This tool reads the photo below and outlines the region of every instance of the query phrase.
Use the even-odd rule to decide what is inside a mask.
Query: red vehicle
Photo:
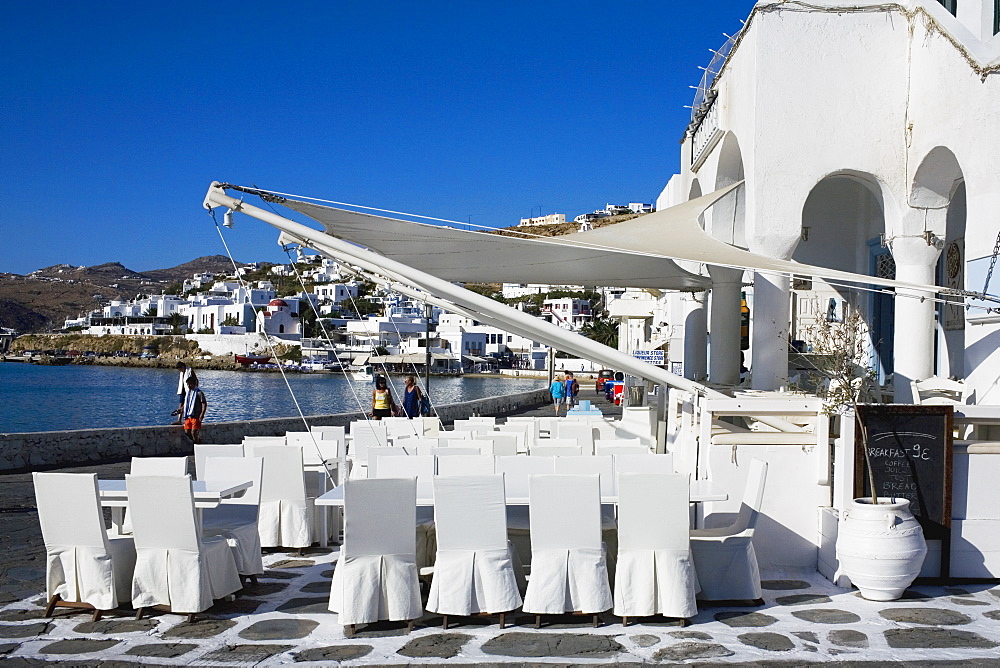
[[[598,372],[596,379],[596,386],[595,390],[599,395],[605,391],[605,382],[614,380],[614,370],[603,369]]]

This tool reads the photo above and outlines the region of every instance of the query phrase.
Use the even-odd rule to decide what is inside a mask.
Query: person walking
[[[194,368],[188,367],[184,362],[180,361],[175,365],[179,373],[177,392],[178,409],[176,415],[181,416],[184,408],[184,401],[188,388],[187,383],[188,379],[194,377],[197,385],[197,377],[194,372]],[[183,417],[179,417],[173,424],[177,425],[181,425],[183,421]]]
[[[564,380],[559,378],[554,379],[550,387],[550,393],[552,397],[555,413],[558,417],[560,413],[560,408],[564,401],[565,395],[566,385]]]
[[[199,388],[197,378],[193,376],[187,379],[187,389],[182,402],[182,411],[181,415],[185,434],[197,445],[200,441],[200,433],[204,417],[207,411],[207,401],[204,394]]]
[[[391,392],[388,388],[385,376],[379,375],[376,380],[376,385],[372,395],[372,416],[374,420],[380,420],[384,417],[391,417],[395,408],[395,403],[392,397]]]
[[[566,372],[565,377],[565,401],[567,408],[567,412],[576,404],[576,397],[579,392],[579,385],[572,372]]]
[[[416,384],[415,376],[410,375],[405,378],[404,394],[402,402],[402,408],[407,418],[412,418],[419,417],[421,413],[420,407],[422,396],[422,392]]]

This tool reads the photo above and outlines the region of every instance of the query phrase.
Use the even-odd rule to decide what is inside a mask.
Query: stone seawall
[[[0,471],[35,470],[100,462],[124,461],[134,456],[176,456],[192,454],[193,449],[180,426],[150,426],[145,427],[111,428],[84,430],[0,434]],[[548,389],[437,406],[438,413],[445,424],[477,414],[498,416],[544,404],[549,401]],[[230,422],[205,422],[202,431],[202,441],[206,443],[240,443],[245,436],[269,436],[282,435],[287,431],[304,431],[302,420],[298,418],[276,418]],[[359,412],[306,417],[310,425],[346,425],[360,417]]]

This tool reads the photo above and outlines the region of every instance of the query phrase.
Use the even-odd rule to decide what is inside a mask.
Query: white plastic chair
[[[692,550],[701,588],[699,598],[706,600],[745,600],[760,601],[762,596],[758,565],[752,540],[762,501],[767,470],[767,463],[757,459],[751,459],[743,501],[735,522],[729,526],[709,529],[697,529],[690,532]]]
[[[311,545],[313,537],[313,522],[314,508],[313,499],[307,497],[304,481],[302,447],[284,445],[255,447],[255,456],[263,458],[263,470],[261,483],[258,526],[262,547],[306,548]]]
[[[256,577],[264,573],[258,524],[261,486],[264,459],[257,457],[241,458],[225,457],[206,457],[203,461],[202,480],[236,481],[252,481],[252,486],[246,490],[242,496],[226,499],[216,508],[202,509],[202,526],[204,535],[220,535],[225,537],[233,553],[238,573],[256,583]]]
[[[206,457],[244,457],[244,448],[241,442],[240,444],[194,444],[194,451],[196,478],[199,480],[204,480],[204,461]]]
[[[136,556],[132,537],[115,535],[105,529],[99,498],[96,474],[42,473],[32,473],[39,521],[46,550],[46,593],[47,603],[44,615],[50,618],[55,606],[93,609],[93,621],[99,621],[104,611],[111,610],[131,600],[131,583]]]
[[[560,445],[549,445],[535,445],[529,453],[531,457],[578,457],[584,454],[582,446]]]
[[[413,621],[423,615],[415,553],[416,481],[412,479],[383,479],[349,480],[344,484],[344,539],[339,559],[332,578],[329,610],[339,613],[339,619],[349,637],[354,635],[355,625],[383,620],[408,621],[408,632]]]
[[[488,442],[492,444],[491,450],[493,455],[504,456],[512,456],[517,454],[518,450],[518,442],[517,435],[509,433],[503,433],[495,431],[484,437],[474,439],[477,443],[481,441]]]
[[[455,455],[437,458],[437,476],[471,476],[492,475],[495,471],[495,457],[488,455],[471,455]]]
[[[599,474],[600,480],[601,496],[614,496],[616,492],[616,483],[613,457],[606,455],[604,456],[582,457],[556,457],[554,461],[554,473],[559,474]]]
[[[590,455],[594,454],[594,433],[592,428],[589,423],[576,423],[563,421],[557,423],[557,431],[556,436],[560,439],[570,439],[576,442],[577,445],[581,446],[584,455]]]
[[[437,536],[436,562],[426,610],[443,615],[443,629],[448,630],[448,615],[500,614],[500,629],[505,628],[506,614],[521,605],[512,552],[507,539],[504,485],[502,474],[456,478],[434,478],[434,513]]]
[[[595,442],[595,450],[597,455],[649,455],[654,453],[647,447],[642,445],[608,445],[601,441]]]
[[[960,405],[964,403],[964,397],[965,387],[964,382],[936,376],[925,379],[911,381],[911,390],[914,403],[920,405]]]
[[[574,611],[593,615],[594,627],[599,623],[598,614],[613,607],[604,548],[601,539],[600,488],[599,475],[532,475],[529,481],[532,570],[522,610],[527,613],[536,615],[536,629],[540,626],[542,614],[557,614]]]
[[[134,525],[134,535],[137,557],[132,586],[132,603],[137,612],[136,619],[141,619],[146,607],[165,606],[170,612],[188,615],[189,620],[212,605],[214,599],[221,599],[241,589],[242,585],[232,553],[226,540],[222,536],[202,537],[199,533],[190,476],[156,476],[126,475],[126,484]]]
[[[410,452],[410,447],[405,448],[394,446],[373,446],[368,448],[368,477],[373,478],[378,477],[378,473],[379,459],[384,457],[397,456],[407,456]]]
[[[690,548],[688,532],[689,489],[687,476],[675,474],[622,473],[618,477],[618,549],[614,596],[614,613],[623,618],[623,626],[628,626],[628,617],[645,617],[658,614],[667,617],[686,619],[697,615],[696,594],[698,590],[698,580]]]
[[[180,476],[187,475],[188,457],[182,456],[180,457],[132,457],[130,465],[130,474],[135,475],[156,475],[163,476],[167,475]]]
[[[655,454],[648,452],[641,454],[614,454],[615,468],[616,473],[654,473],[669,474],[674,473],[673,458],[671,453]]]

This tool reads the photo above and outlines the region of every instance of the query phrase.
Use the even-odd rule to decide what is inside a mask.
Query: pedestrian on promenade
[[[573,373],[568,371],[565,375],[565,401],[568,412],[576,402],[576,397],[579,392],[579,385],[575,378]]]
[[[376,379],[376,385],[372,395],[372,418],[375,420],[380,420],[384,417],[391,417],[396,407],[391,392],[388,388],[385,376],[380,375]]]
[[[556,415],[559,416],[560,408],[564,401],[566,386],[564,379],[555,378],[550,386],[550,390]]]
[[[189,378],[194,377],[197,385],[197,379],[193,368],[188,367],[184,362],[179,361],[176,366],[179,373],[177,392],[178,409],[176,414],[179,416],[183,413],[183,404],[188,387],[187,382]],[[182,418],[179,417],[173,424],[178,425],[182,424]]]
[[[402,408],[407,418],[419,417],[421,413],[421,406],[422,392],[416,384],[415,376],[410,375],[405,378],[404,394],[402,402]]]
[[[182,405],[182,414],[184,433],[196,444],[200,442],[200,433],[202,422],[207,411],[207,401],[203,392],[199,389],[197,378],[193,375],[187,379],[187,388]]]

